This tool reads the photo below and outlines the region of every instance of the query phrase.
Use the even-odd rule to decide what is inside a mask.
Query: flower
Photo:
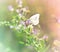
[[[22,26],[20,23],[19,25],[14,28],[17,30],[19,30]]]
[[[21,24],[25,26],[25,22],[21,20],[20,23]]]
[[[30,11],[28,7],[25,7],[21,9],[23,12],[29,13]]]
[[[22,8],[23,12],[26,12],[28,10],[26,8]]]
[[[9,11],[14,11],[14,9],[12,5],[9,5],[8,8]]]
[[[22,4],[23,3],[22,0],[19,0],[19,4]]]
[[[16,12],[19,13],[21,11],[18,9],[16,9]]]
[[[48,37],[49,36],[45,35],[44,34],[43,39],[48,39]]]
[[[22,0],[16,0],[17,3],[22,4],[23,3]]]
[[[31,15],[30,19],[33,25],[35,25],[39,24],[39,18],[40,14],[36,14],[32,16]]]
[[[31,24],[31,21],[29,19],[25,21],[26,26],[27,25]]]
[[[32,32],[35,36],[38,32],[38,30],[37,29],[33,29]]]
[[[21,17],[24,15],[20,14],[18,15]]]
[[[18,2],[18,7],[22,7],[22,2],[23,4],[22,0],[16,0],[17,4]]]

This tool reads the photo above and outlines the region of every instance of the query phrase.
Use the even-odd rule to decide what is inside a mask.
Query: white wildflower
[[[23,8],[23,11],[26,12],[28,10],[25,8]]]
[[[20,4],[24,3],[21,1],[23,0],[20,0],[19,3]]]
[[[32,16],[31,15],[30,19],[33,25],[35,25],[39,24],[39,18],[40,14],[36,14]]]
[[[17,0],[15,1],[19,4],[22,4],[23,3],[22,0]]]
[[[22,0],[16,0],[17,4],[18,2],[18,7],[22,7],[22,2],[23,4]]]
[[[14,28],[17,29],[17,30],[21,28],[22,26],[20,23],[19,25]]]
[[[19,13],[20,12],[19,9],[16,9],[16,12]]]
[[[20,14],[18,15],[21,17],[24,15]]]
[[[22,7],[21,3],[19,6],[18,4],[18,7]]]

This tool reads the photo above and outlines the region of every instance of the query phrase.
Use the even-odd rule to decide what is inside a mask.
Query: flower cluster
[[[23,4],[22,0],[16,0],[18,6],[15,10],[12,5],[9,5],[8,7],[9,11],[10,11],[14,12],[14,9],[17,14],[17,16],[12,19],[11,22],[13,22],[14,25],[12,25],[11,23],[10,28],[14,28],[18,30],[19,30],[22,25],[24,28],[24,29],[29,28],[31,28],[31,33],[37,34],[37,30],[33,28],[35,27],[34,26],[39,24],[39,20],[40,14],[36,14],[32,16],[28,19],[26,17],[28,12],[29,14],[30,11],[28,7],[23,7],[23,5],[21,4]],[[17,18],[19,19],[16,19]]]
[[[16,32],[21,33],[19,34],[19,38],[20,38],[20,35],[26,36],[24,38],[26,39],[22,41],[21,40],[19,41],[20,44],[24,44],[29,46],[33,46],[36,49],[37,52],[44,52],[47,51],[48,47],[46,48],[45,40],[49,38],[47,36],[43,36],[43,38],[39,38],[37,37],[38,33],[40,35],[42,34],[39,32],[39,29],[36,29],[35,26],[37,26],[39,24],[39,17],[40,17],[40,14],[34,14],[34,15],[27,19],[27,15],[30,11],[28,7],[23,7],[23,3],[22,0],[16,0],[18,6],[15,10],[14,7],[11,5],[8,6],[8,9],[10,12],[16,12],[16,15],[15,16],[12,16],[12,19],[9,21],[0,22],[1,25],[6,25],[9,26],[10,29],[15,30]],[[18,35],[17,35],[18,36]],[[36,35],[36,36],[35,36]],[[46,49],[45,48],[46,48]]]

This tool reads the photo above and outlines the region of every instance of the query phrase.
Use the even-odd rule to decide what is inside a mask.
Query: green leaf
[[[26,44],[22,41],[19,41],[20,44]]]

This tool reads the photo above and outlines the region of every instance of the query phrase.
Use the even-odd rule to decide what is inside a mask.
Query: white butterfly
[[[33,25],[35,25],[39,24],[39,20],[40,14],[36,14],[30,17],[30,21],[31,21]]]

